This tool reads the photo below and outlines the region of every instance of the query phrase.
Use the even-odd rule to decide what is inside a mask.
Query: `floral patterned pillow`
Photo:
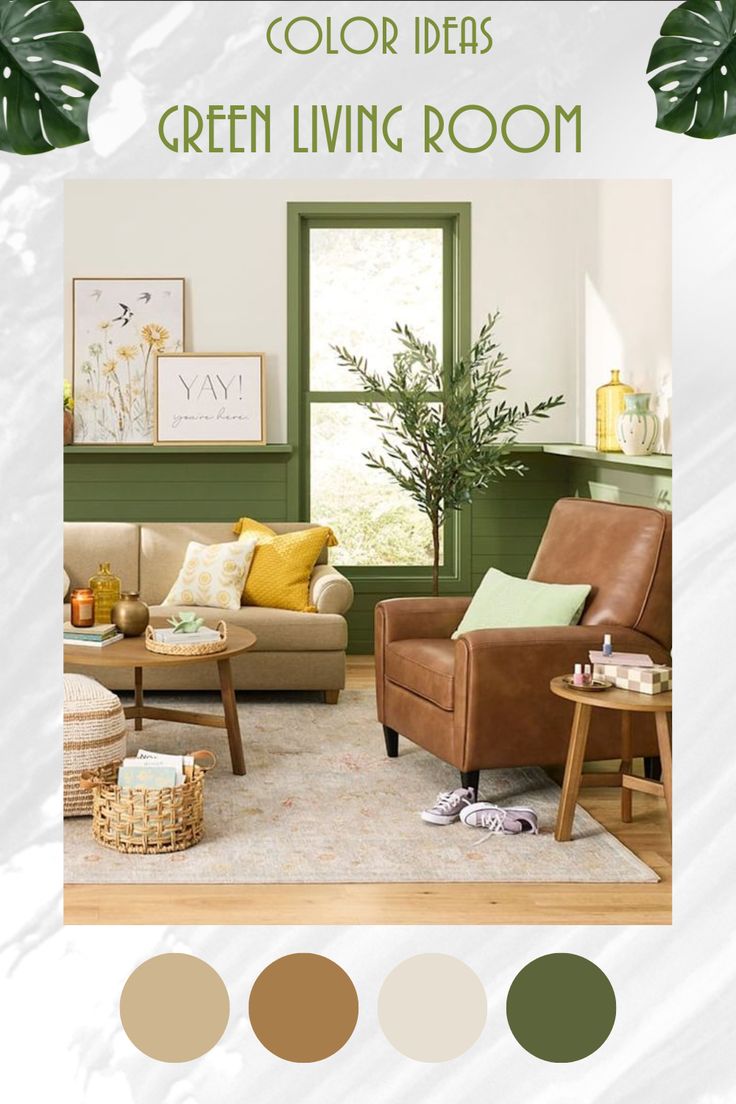
[[[188,544],[183,565],[173,586],[164,600],[163,605],[201,606],[232,610],[240,609],[242,591],[252,560],[256,544],[255,540],[209,545],[193,542]]]

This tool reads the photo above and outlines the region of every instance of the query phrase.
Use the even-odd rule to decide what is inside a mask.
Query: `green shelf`
[[[288,444],[244,445],[203,445],[158,446],[152,445],[69,445],[64,447],[64,455],[146,455],[152,457],[186,454],[192,456],[200,456],[212,454],[255,454],[268,455],[293,453],[293,446]]]
[[[604,465],[621,466],[649,471],[672,472],[672,454],[655,454],[644,456],[628,456],[622,453],[601,452],[590,446],[562,443],[560,444],[543,444],[542,451],[546,454],[563,456],[570,458],[596,462]]]

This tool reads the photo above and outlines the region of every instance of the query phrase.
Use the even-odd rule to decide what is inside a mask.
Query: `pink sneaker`
[[[525,833],[538,834],[537,814],[529,807],[514,807],[504,808],[485,802],[480,802],[468,805],[462,809],[460,816],[461,822],[469,826],[485,829],[490,834],[520,834]]]
[[[432,807],[423,811],[420,816],[425,822],[440,825],[445,825],[455,822],[461,815],[463,810],[472,805],[476,800],[476,791],[472,788],[458,788],[457,790],[440,793]]]

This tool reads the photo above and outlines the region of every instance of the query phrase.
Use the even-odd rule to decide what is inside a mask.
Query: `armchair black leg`
[[[477,801],[478,797],[480,770],[465,772],[461,772],[461,784],[463,788],[473,788]]]
[[[383,729],[387,756],[393,758],[398,757],[398,742],[399,736],[398,732],[389,727],[384,724]]]
[[[644,773],[646,779],[659,780],[662,774],[661,761],[658,756],[650,756],[648,757],[644,757]]]

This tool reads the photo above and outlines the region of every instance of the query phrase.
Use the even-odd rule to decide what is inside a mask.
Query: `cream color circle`
[[[381,1027],[389,1042],[402,1054],[417,1061],[436,1062],[451,1060],[465,1053],[478,1039],[486,1022],[487,1002],[484,988],[479,978],[466,964],[451,956],[442,954],[421,954],[405,960],[388,975],[382,986],[378,1000],[378,1016]]]

